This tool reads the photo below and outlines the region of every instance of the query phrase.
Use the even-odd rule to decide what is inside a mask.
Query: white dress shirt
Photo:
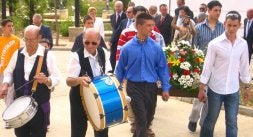
[[[27,50],[25,46],[21,52],[21,54],[24,54],[24,76],[26,81],[29,81],[29,76],[36,60],[37,56],[44,56],[45,47],[40,45],[39,45],[37,50],[36,53],[31,56],[29,56]],[[47,62],[47,67],[49,75],[50,80],[51,78],[52,85],[49,87],[48,88],[50,89],[59,84],[60,78],[60,72],[56,64],[56,60],[55,57],[51,51],[48,51],[46,62]],[[15,68],[17,60],[18,53],[18,49],[13,55],[7,67],[4,72],[4,77],[3,82],[9,83],[10,86],[13,82],[13,72]]]
[[[104,39],[105,39],[104,26],[104,24],[102,18],[96,17],[96,19],[94,23],[94,27],[100,34],[103,38]]]
[[[243,39],[237,36],[233,45],[232,44],[227,38],[224,32],[223,34],[211,41],[208,46],[207,54],[205,60],[203,69],[200,81],[205,84],[206,84],[216,93],[225,95],[227,94],[231,94],[239,91],[239,79],[244,83],[249,83],[250,81],[250,76],[248,56],[248,49],[247,42]]]
[[[79,77],[79,76],[81,69],[81,68],[78,55],[77,52],[73,52],[71,57],[70,60],[68,67],[68,77],[70,77],[74,78]],[[92,72],[94,77],[102,75],[101,70],[102,69],[99,64],[98,59],[98,53],[97,50],[95,56],[94,56],[91,54],[84,48],[84,58],[88,57],[89,59],[90,64],[92,69]],[[103,48],[105,55],[105,73],[112,70],[109,58],[110,57],[108,52]]]

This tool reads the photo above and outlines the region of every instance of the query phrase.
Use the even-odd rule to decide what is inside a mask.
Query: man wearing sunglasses
[[[79,49],[75,52],[73,52],[68,68],[68,76],[66,80],[67,85],[71,87],[70,94],[71,119],[71,137],[83,137],[86,135],[87,127],[87,116],[82,105],[80,93],[80,86],[86,86],[88,87],[90,82],[93,77],[100,76],[107,72],[111,71],[111,65],[109,60],[109,56],[106,50],[99,46],[100,41],[101,37],[99,33],[93,28],[87,28],[84,34],[83,41],[83,47]],[[108,128],[101,131],[94,131],[95,137],[108,137]]]
[[[248,53],[248,47],[247,43],[244,39],[237,35],[237,32],[241,25],[241,15],[236,11],[229,11],[226,15],[224,24],[225,28],[225,32],[210,42],[209,42],[206,56],[200,81],[199,89],[199,93],[198,97],[200,101],[205,102],[208,95],[208,108],[207,115],[201,128],[200,137],[213,137],[214,128],[220,112],[222,104],[224,104],[226,123],[226,137],[237,137],[238,128],[237,125],[237,119],[239,104],[240,96],[239,92],[240,88],[240,81],[245,85],[243,89],[245,102],[249,97],[249,87],[250,77]],[[207,88],[207,96],[205,91]]]

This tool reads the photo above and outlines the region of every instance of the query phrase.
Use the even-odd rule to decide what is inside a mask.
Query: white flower
[[[175,80],[179,77],[178,76],[177,74],[173,74],[172,78],[173,76],[173,80],[174,78]]]
[[[184,69],[185,70],[189,70],[189,69],[191,66],[192,65],[188,62],[183,62],[180,64],[180,68]]]
[[[184,44],[182,45],[186,45],[190,47],[191,46],[189,42],[190,41],[187,41],[183,40],[179,42],[179,45]]]

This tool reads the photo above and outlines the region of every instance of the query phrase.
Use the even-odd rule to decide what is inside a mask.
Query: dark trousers
[[[44,124],[45,122],[44,114],[41,108],[39,107],[38,106],[38,110],[34,117],[26,124],[18,128],[16,128],[14,129],[15,133],[16,136],[19,137],[46,137],[46,129]]]
[[[126,88],[128,96],[132,97],[131,98],[131,103],[130,103],[134,114],[135,116],[136,130],[133,136],[134,137],[147,137],[147,130],[151,123],[154,117],[157,99],[157,91],[158,89],[156,83],[136,82],[132,82],[128,80],[127,82],[127,86]]]
[[[116,57],[117,47],[117,43],[112,43],[110,54],[110,61],[112,68],[112,72],[114,72],[116,64]]]
[[[253,53],[253,48],[252,47],[248,47],[249,57],[249,64],[251,61],[251,57]]]
[[[82,104],[80,93],[81,92],[71,91],[70,92],[70,99],[71,123],[71,137],[85,137],[87,129],[87,116],[83,107]],[[105,129],[101,131],[95,131],[94,129],[94,133],[95,137],[108,137],[108,128]]]

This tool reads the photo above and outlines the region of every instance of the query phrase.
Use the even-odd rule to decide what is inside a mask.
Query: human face
[[[155,25],[155,22],[152,20],[145,20],[143,25],[138,25],[137,27],[139,36],[142,36],[140,37],[145,38],[151,35],[153,29]]]
[[[93,28],[94,26],[94,22],[91,18],[90,20],[87,20],[84,25],[85,28]]]
[[[180,10],[179,13],[180,16],[183,17],[187,16],[187,12],[186,14],[185,10]]]
[[[2,29],[3,29],[3,34],[6,35],[10,35],[13,31],[14,27],[12,22],[8,22]]]
[[[33,24],[39,27],[41,26],[41,20],[38,18],[34,17],[33,20]]]
[[[221,12],[221,7],[219,6],[215,6],[211,9],[208,9],[208,19],[210,16],[210,19],[214,20],[218,20],[220,16]]]
[[[96,54],[96,50],[99,45],[100,40],[99,39],[97,35],[93,33],[85,33],[85,37],[83,39],[83,44],[85,48],[90,54],[94,55]]]
[[[25,32],[24,35],[24,39],[27,50],[28,53],[31,54],[35,53],[38,47],[39,39],[40,41],[40,35],[39,37],[38,32],[31,30],[29,30]]]
[[[200,5],[199,10],[199,12],[203,12],[206,13],[207,9],[207,7],[203,5]]]
[[[96,11],[95,10],[91,10],[88,14],[89,15],[93,18],[95,19],[96,17]]]
[[[184,5],[183,1],[181,0],[177,0],[177,6],[180,7]]]
[[[115,3],[114,10],[115,8],[115,12],[120,13],[123,9],[123,5],[120,3]]]
[[[225,29],[226,34],[229,36],[235,36],[237,32],[241,25],[241,24],[238,19],[232,20],[229,18],[227,19],[226,19],[224,23]]]
[[[163,16],[167,15],[168,11],[168,8],[165,6],[161,6],[160,11]]]
[[[129,7],[126,12],[127,18],[132,19],[133,17],[133,8],[131,7]]]

